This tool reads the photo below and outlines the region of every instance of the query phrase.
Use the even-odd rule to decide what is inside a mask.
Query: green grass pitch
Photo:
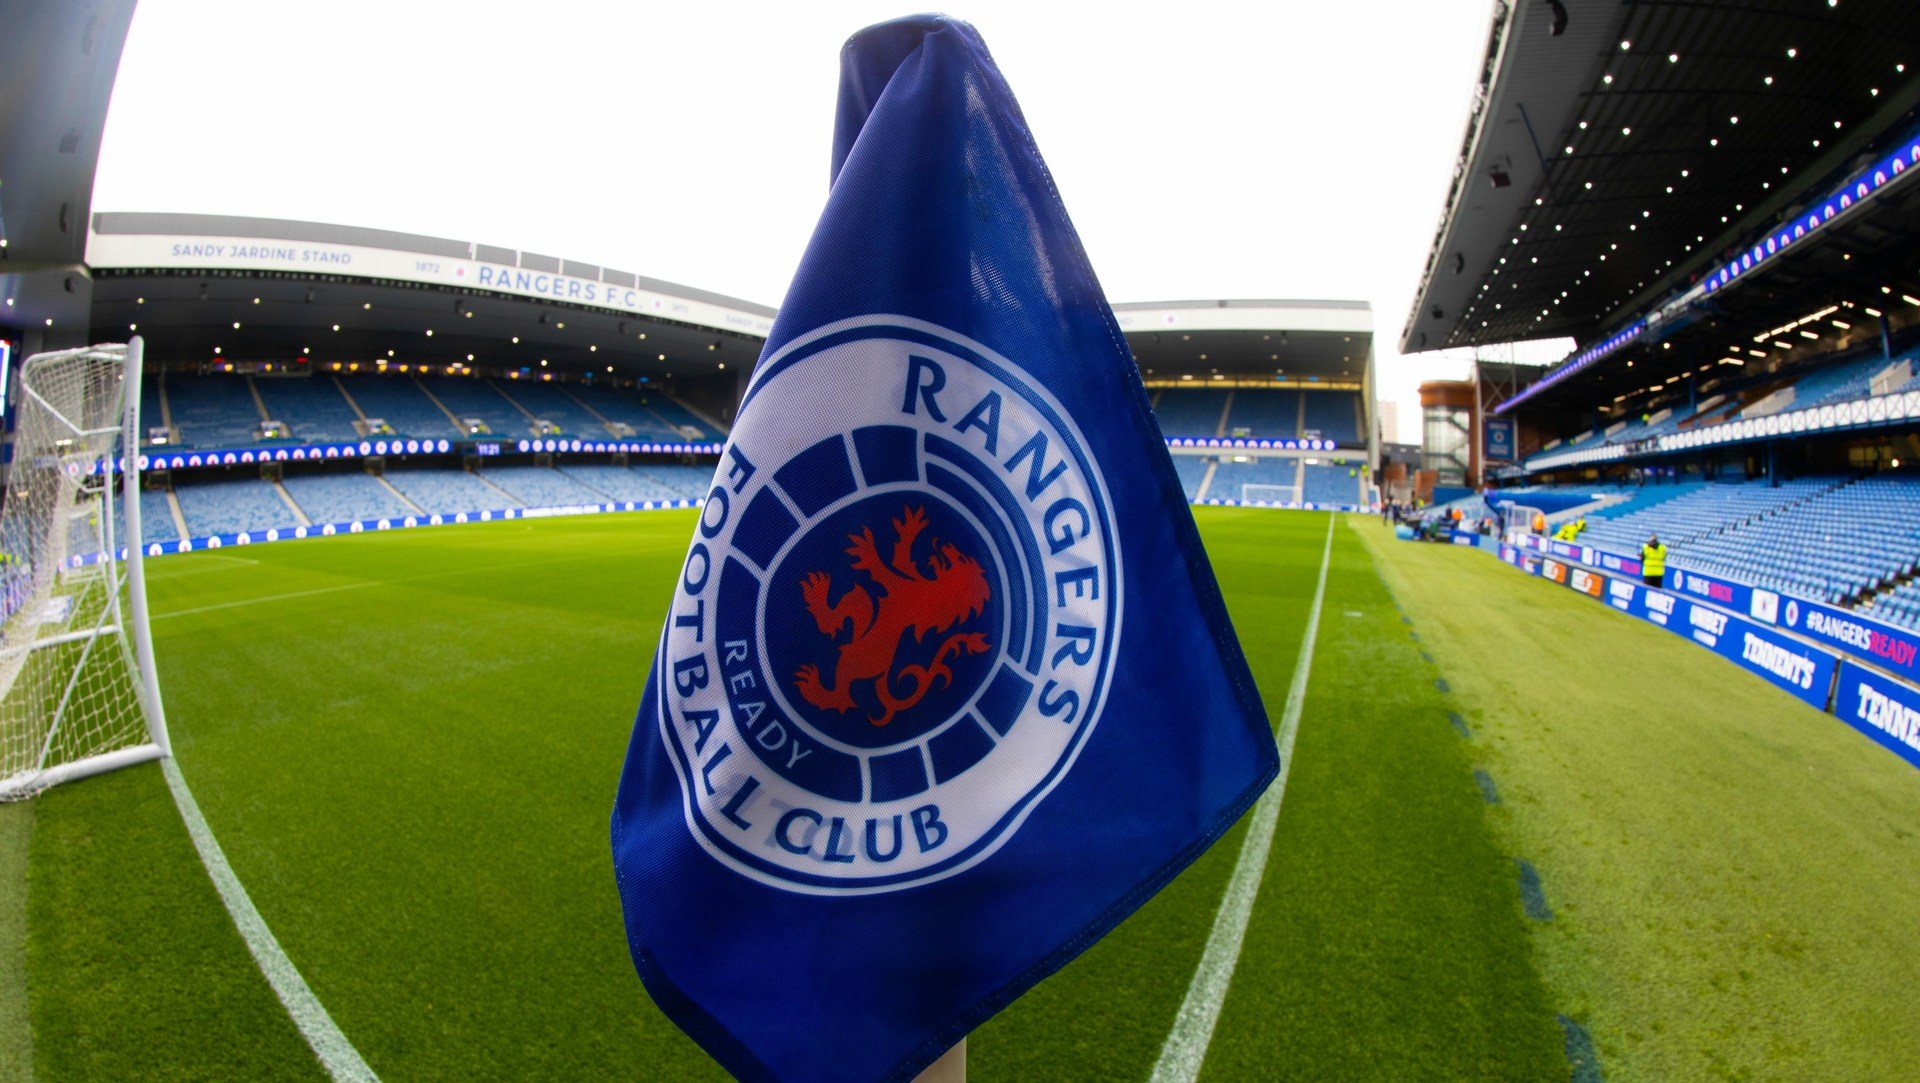
[[[1203,1074],[1208,1078],[1565,1078],[1575,1073],[1562,1016],[1588,1034],[1606,1078],[1893,1078],[1920,1062],[1920,1033],[1906,1023],[1920,867],[1920,776],[1842,725],[1680,640],[1469,551],[1393,542],[1375,520],[1338,521],[1314,666],[1271,858]],[[647,513],[445,527],[171,556],[150,565],[157,652],[179,762],[239,876],[312,989],[373,1068],[388,1079],[719,1078],[716,1068],[651,1006],[627,962],[605,827],[628,732],[693,514]],[[56,788],[26,805],[0,807],[0,1080],[324,1078],[230,925],[152,765]],[[1241,843],[1239,827],[1112,935],[976,1032],[968,1046],[974,1079],[1145,1079],[1198,961]],[[1201,508],[1196,512],[1248,655],[1277,721],[1298,651],[1329,520],[1322,514]],[[1520,862],[1537,875],[1536,914],[1522,898]]]

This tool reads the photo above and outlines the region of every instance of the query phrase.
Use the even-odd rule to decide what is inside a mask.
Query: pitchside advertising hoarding
[[[1855,612],[1686,569],[1670,567],[1666,586],[1679,595],[1700,599],[1747,616],[1763,624],[1789,630],[1824,647],[1885,668],[1907,680],[1920,682],[1920,633],[1886,624]],[[1641,574],[1641,563],[1636,557],[1525,534],[1516,539],[1516,546],[1632,577]]]
[[[1851,662],[1842,665],[1833,712],[1843,720],[1916,767],[1920,767],[1920,691]]]

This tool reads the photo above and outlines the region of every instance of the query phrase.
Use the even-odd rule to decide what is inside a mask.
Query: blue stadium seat
[[[553,468],[534,466],[502,466],[487,469],[483,475],[485,479],[518,499],[522,506],[533,508],[558,507],[607,503],[612,497]]]
[[[1310,391],[1305,392],[1305,412],[1303,430],[1305,434],[1318,432],[1321,438],[1332,440],[1344,447],[1353,447],[1361,445],[1359,410],[1360,395],[1347,391]]]
[[[174,491],[192,536],[199,537],[296,525],[297,519],[268,482],[257,477],[248,479],[176,480]],[[143,528],[149,518],[143,503]],[[166,524],[172,529],[170,515]]]
[[[257,443],[261,415],[245,378],[231,375],[200,376],[166,372],[161,378],[169,409],[183,446],[203,448],[249,447]]]
[[[1163,435],[1170,437],[1212,438],[1220,434],[1221,415],[1227,404],[1227,391],[1223,389],[1197,388],[1166,388],[1159,395],[1154,408]]]
[[[592,411],[571,395],[569,387],[541,380],[497,380],[489,382],[535,417],[558,426],[562,435],[586,439],[607,439],[611,434]]]
[[[310,443],[352,442],[358,439],[353,409],[332,379],[324,374],[280,377],[257,377],[255,383],[271,419],[288,425],[293,440]]]
[[[503,510],[507,508],[521,506],[520,502],[473,474],[460,469],[408,469],[389,471],[384,477],[425,514],[453,515],[464,512]]]
[[[1275,439],[1289,439],[1298,437],[1300,428],[1301,392],[1293,389],[1275,388],[1239,388],[1234,393],[1228,415],[1225,435]]]
[[[409,376],[399,375],[338,376],[339,383],[353,398],[367,418],[383,420],[399,435],[421,438],[449,438],[462,435],[445,413],[438,408]]]
[[[532,435],[531,420],[485,379],[464,376],[429,375],[420,378],[420,384],[454,416],[461,419],[475,418],[484,424],[491,435],[514,438],[523,438]]]
[[[374,478],[362,473],[286,476],[283,485],[310,520],[316,525],[403,517],[411,511]]]

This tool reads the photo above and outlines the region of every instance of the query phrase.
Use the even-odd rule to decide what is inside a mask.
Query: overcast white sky
[[[251,215],[353,224],[504,245],[618,268],[770,304],[778,304],[824,200],[840,44],[862,26],[912,11],[899,3],[506,2],[140,0],[119,73],[100,161],[94,209]],[[1417,382],[1465,372],[1463,360],[1398,356],[1396,346],[1440,213],[1489,25],[1490,0],[1051,5],[1030,0],[955,0],[946,10],[977,25],[1018,95],[1111,300],[1352,297],[1373,303],[1382,398],[1400,402],[1401,438],[1418,443]]]

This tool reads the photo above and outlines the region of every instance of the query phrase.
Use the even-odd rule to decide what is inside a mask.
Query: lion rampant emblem
[[[875,727],[887,725],[899,712],[915,706],[939,680],[943,687],[952,683],[951,657],[984,653],[990,648],[984,632],[948,634],[927,664],[895,665],[905,635],[911,632],[917,644],[930,633],[943,633],[982,612],[992,593],[980,563],[951,544],[931,539],[924,567],[914,556],[915,542],[927,525],[924,508],[904,507],[902,517],[891,520],[895,537],[889,562],[881,559],[870,527],[848,536],[852,569],[866,574],[881,593],[877,600],[861,585],[852,586],[830,605],[828,599],[832,578],[826,571],[813,571],[802,578],[801,591],[807,609],[823,635],[836,640],[848,628],[848,639],[839,645],[831,684],[823,682],[818,666],[802,664],[792,676],[800,697],[817,708],[844,713],[854,708],[853,687],[858,681],[871,680],[883,713],[868,719]]]

